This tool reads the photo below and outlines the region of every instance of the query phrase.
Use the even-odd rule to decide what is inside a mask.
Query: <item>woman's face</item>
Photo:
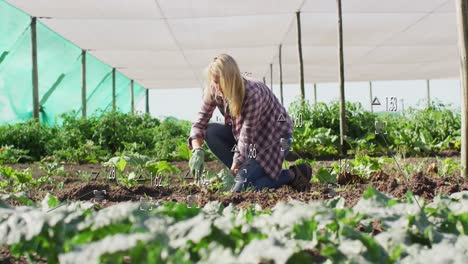
[[[222,90],[220,85],[219,76],[213,76],[211,85],[215,86],[216,92],[218,94],[222,94],[220,95],[224,96],[224,94]]]

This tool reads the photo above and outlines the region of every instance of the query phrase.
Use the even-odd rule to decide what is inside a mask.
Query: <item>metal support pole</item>
[[[426,93],[427,107],[428,109],[431,105],[430,92],[430,80],[428,80],[430,79],[426,80]]]
[[[370,103],[370,107],[372,113],[373,111],[373,96],[372,87],[372,83],[373,82],[369,81],[369,89]]]
[[[317,104],[317,85],[318,84],[314,83],[314,104]]]
[[[339,62],[339,74],[340,96],[340,145],[341,153],[344,154],[345,150],[345,143],[344,139],[346,132],[345,106],[345,102],[344,71],[343,47],[342,16],[342,11],[341,0],[337,0],[338,10],[338,32]]]
[[[113,111],[116,111],[116,70],[117,69],[113,68],[112,73],[112,105]]]
[[[148,114],[150,113],[149,102],[149,89],[146,89],[146,113]]]
[[[279,45],[279,63],[280,81],[280,94],[281,104],[284,105],[283,96],[283,84],[282,67],[282,45]]]
[[[134,113],[135,111],[134,96],[134,80],[131,80],[130,84],[131,96],[131,113]]]
[[[300,12],[296,12],[297,30],[297,37],[298,51],[300,70],[300,81],[301,97],[303,101],[305,98],[304,76],[303,56],[302,51],[301,29],[300,14]]]
[[[86,83],[86,52],[83,48],[82,52],[81,57],[82,55],[82,91],[82,118],[86,119],[87,117],[87,93],[86,88],[87,90]]]
[[[32,90],[33,98],[33,117],[38,120],[39,120],[39,114],[40,110],[39,105],[39,88],[38,71],[37,48],[37,21],[36,17],[32,17],[31,26],[31,33],[32,55],[32,78],[33,92]]]
[[[270,63],[270,88],[273,92],[273,65],[274,64]]]
[[[461,124],[461,162],[462,168],[461,173],[462,177],[467,177],[468,157],[468,65],[467,67],[468,61],[468,45],[468,4],[466,0],[456,0],[457,23],[458,33],[458,42],[460,58],[460,70],[461,92],[461,96],[462,100],[461,105]]]

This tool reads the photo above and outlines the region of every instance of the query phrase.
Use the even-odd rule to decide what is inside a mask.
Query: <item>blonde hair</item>
[[[219,84],[223,92],[224,96],[228,102],[231,116],[234,118],[240,116],[241,108],[245,94],[245,88],[243,79],[236,61],[229,55],[225,54],[221,54],[213,58],[215,59],[208,65],[206,72],[206,85],[204,91],[204,99],[209,100],[213,96],[210,85],[214,78],[219,78]]]

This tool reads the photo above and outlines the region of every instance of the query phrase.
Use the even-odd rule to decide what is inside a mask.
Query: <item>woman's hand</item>
[[[238,164],[234,163],[233,163],[230,170],[231,174],[235,176],[238,172],[240,167]]]
[[[192,139],[191,144],[191,150],[194,149],[202,148],[203,143],[203,139],[201,138],[194,138],[196,139]]]
[[[189,161],[189,165],[191,172],[195,179],[195,182],[199,183],[200,180],[202,175],[204,166],[205,154],[204,149],[200,147],[201,148],[196,148],[192,151],[192,155]]]

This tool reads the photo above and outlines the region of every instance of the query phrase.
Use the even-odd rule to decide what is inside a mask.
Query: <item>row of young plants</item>
[[[18,124],[0,126],[0,162],[9,163],[37,161],[49,156],[61,161],[85,163],[95,163],[107,160],[124,152],[136,152],[161,160],[189,160],[190,154],[187,144],[191,123],[173,118],[167,118],[162,121],[144,114],[126,114],[115,112],[106,112],[99,116],[93,116],[87,119],[76,118],[74,113],[62,115],[60,125],[49,127],[34,121]],[[409,109],[403,114],[377,114],[365,111],[359,103],[346,103],[347,128],[345,146],[349,155],[385,155],[391,152],[397,152],[405,156],[413,156],[437,154],[446,150],[460,151],[461,120],[459,112],[453,111],[442,105],[434,105],[422,110]],[[337,102],[327,104],[319,103],[311,105],[307,101],[297,100],[291,104],[289,111],[295,122],[293,150],[305,158],[329,158],[339,156],[339,106]],[[380,134],[376,134],[376,125],[380,121],[384,126]],[[210,153],[209,158],[215,157]]]
[[[50,127],[39,123],[33,120],[23,123],[0,126],[0,162],[9,163],[39,161],[46,157],[52,157],[56,160],[61,161],[84,163],[98,163],[125,152],[136,152],[162,160],[188,160],[190,153],[187,146],[187,136],[191,125],[190,121],[183,121],[172,118],[167,118],[161,122],[158,118],[153,118],[146,114],[126,114],[112,111],[84,119],[78,117],[73,113],[65,114],[60,117],[60,125]]]
[[[433,104],[429,107],[424,109],[417,109],[411,108],[402,113],[374,113],[364,110],[361,104],[346,102],[346,117],[347,121],[345,143],[346,155],[387,155],[391,153],[398,153],[404,156],[419,156],[436,155],[448,150],[456,152],[460,150],[461,142],[461,113],[450,109],[442,104]],[[307,100],[303,101],[299,99],[292,103],[289,109],[290,114],[294,117],[295,125],[293,148],[304,157],[329,157],[338,155],[340,151],[340,133],[339,102],[310,104]]]
[[[19,195],[2,195],[0,201],[0,247],[7,247],[15,257],[25,257],[31,262],[41,259],[51,263],[121,263],[125,262],[138,263],[317,263],[328,261],[334,263],[421,263],[429,261],[436,263],[468,263],[468,192],[456,193],[448,197],[439,195],[430,205],[408,193],[406,201],[398,201],[373,189],[369,188],[354,208],[345,207],[343,199],[338,197],[326,202],[280,202],[270,210],[262,210],[258,205],[239,210],[231,205],[226,207],[217,202],[210,202],[202,208],[173,203],[126,202],[95,211],[97,205],[90,202],[74,202],[61,205],[54,196],[48,195],[38,206]],[[14,199],[30,206],[10,207],[1,200]]]
[[[7,165],[0,165],[0,193],[30,192],[44,189],[55,193],[65,188],[65,182],[72,176],[84,182],[109,181],[114,181],[119,185],[127,187],[142,185],[155,187],[186,186],[195,183],[213,193],[228,194],[235,182],[234,176],[225,168],[218,172],[206,170],[198,181],[187,177],[188,174],[167,161],[158,161],[137,153],[127,153],[120,156],[113,157],[107,161],[101,163],[102,167],[94,171],[67,171],[62,164],[55,161],[42,161],[37,163],[38,169],[33,176],[32,168],[20,169],[15,169]],[[326,166],[315,161],[300,159],[294,162],[298,164],[307,162],[315,168],[311,183],[346,185],[355,182],[365,183],[370,181],[373,177],[383,171],[389,172],[394,170],[403,177],[409,177],[419,172],[429,173],[435,177],[450,177],[459,175],[461,168],[460,160],[449,158],[438,158],[429,164],[427,158],[417,162],[397,156],[393,158],[383,157],[356,156],[355,159],[339,162],[333,162]],[[343,170],[351,174],[351,178],[344,178]],[[291,163],[284,161],[283,167],[287,169]]]

